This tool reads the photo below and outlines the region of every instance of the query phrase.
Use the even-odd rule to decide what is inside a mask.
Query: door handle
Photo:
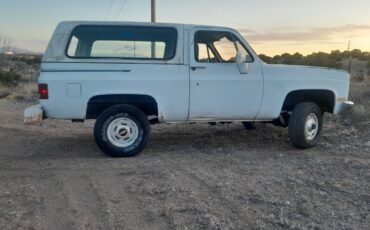
[[[198,69],[206,69],[206,67],[204,66],[194,66],[190,68],[194,71]]]

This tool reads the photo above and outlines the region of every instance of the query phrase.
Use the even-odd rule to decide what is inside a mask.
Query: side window
[[[253,57],[251,55],[238,39],[236,39],[236,44],[239,52],[240,52],[246,57],[246,61],[249,62],[253,62]]]
[[[198,58],[197,61],[200,62],[208,62],[208,63],[212,62],[216,62],[216,59],[214,54],[210,48],[210,47],[206,46],[208,45],[203,43],[198,43],[198,53],[199,51],[197,58]]]
[[[236,36],[229,32],[223,31],[198,31],[195,35],[194,42],[195,40],[195,60],[198,62],[207,62],[230,63],[235,63],[236,57],[238,52],[240,52],[246,56],[246,61],[250,62],[254,60],[248,51],[241,42]]]
[[[229,38],[226,36],[217,41],[214,41],[213,44],[216,50],[219,54],[222,60],[222,62],[231,62],[231,63],[235,62],[236,54],[237,56],[237,51],[233,40],[231,36],[229,36]]]
[[[139,42],[131,41],[95,41],[92,46],[91,53],[90,57],[114,57],[118,58],[123,57],[137,59],[143,58],[148,59],[152,58],[152,52],[151,48],[152,46],[152,42],[145,42],[137,41]],[[155,48],[155,52],[153,55],[155,59],[161,59],[164,57],[164,53],[165,43],[163,42],[154,42],[153,44]]]
[[[72,37],[67,50],[67,56],[74,58],[111,58],[134,59],[170,60],[175,56],[177,44],[177,30],[173,28],[125,26],[79,26],[73,32]]]
[[[70,56],[74,56],[76,54],[77,48],[79,42],[78,37],[77,39],[74,35],[71,39],[67,53]]]

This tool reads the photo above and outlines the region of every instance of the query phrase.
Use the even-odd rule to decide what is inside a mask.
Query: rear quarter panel
[[[178,40],[176,50],[176,54],[173,59],[164,61],[159,60],[101,59],[90,58],[86,59],[81,59],[69,58],[66,54],[66,49],[73,29],[81,25],[126,25],[147,26],[149,25],[142,23],[120,22],[63,22],[58,25],[55,31],[44,56],[40,74],[39,82],[48,84],[49,92],[49,100],[39,100],[48,117],[60,119],[85,119],[88,102],[92,97],[101,95],[122,94],[135,94],[148,95],[152,97],[156,100],[158,106],[159,118],[162,121],[184,121],[188,119],[189,97],[189,68],[184,61],[184,30],[182,25],[164,24],[150,24],[149,26],[170,27],[177,29],[178,33]]]
[[[88,101],[93,97],[99,95],[122,94],[138,94],[151,96],[157,101],[160,118],[167,121],[177,121],[186,120],[188,115],[189,98],[188,67],[183,65],[157,64],[122,64],[62,63],[56,63],[52,64],[43,64],[43,69],[39,81],[41,83],[47,83],[49,88],[49,99],[40,101],[48,117],[60,119],[85,119]],[[81,97],[70,96],[67,92],[67,84],[81,84]]]

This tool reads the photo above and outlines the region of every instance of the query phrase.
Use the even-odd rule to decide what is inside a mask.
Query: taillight
[[[39,98],[42,99],[48,99],[48,85],[46,84],[40,84],[38,85],[39,93]]]

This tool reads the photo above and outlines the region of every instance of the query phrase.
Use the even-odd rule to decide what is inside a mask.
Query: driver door
[[[248,50],[245,41],[237,34],[232,31],[226,30],[194,29],[190,34],[191,43],[190,58],[190,101],[189,120],[254,120],[257,115],[261,104],[263,91],[263,81],[261,65],[252,55]],[[237,52],[242,53],[247,57],[248,70],[248,74],[241,74],[236,63]]]

